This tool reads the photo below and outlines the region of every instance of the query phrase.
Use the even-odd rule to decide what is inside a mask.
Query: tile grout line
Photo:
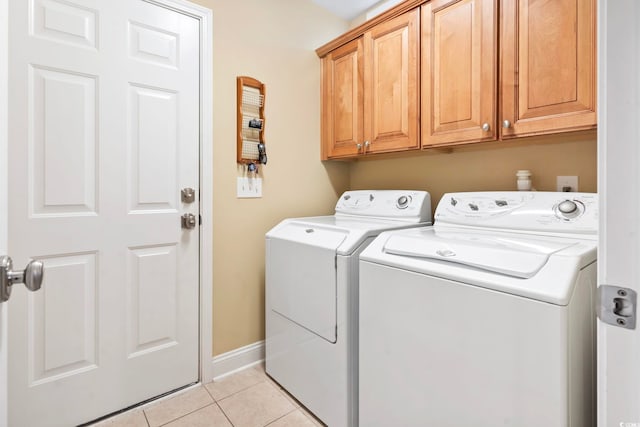
[[[235,427],[233,423],[229,417],[223,409],[219,404],[217,399],[214,397],[207,387],[203,383],[203,387],[210,396],[215,404],[223,415],[227,420],[232,427]],[[213,381],[209,382],[213,384]]]
[[[142,413],[145,419],[145,420],[147,427],[150,427],[150,423],[147,417],[146,411],[143,409],[142,408]]]
[[[212,405],[216,404],[215,400],[213,402],[197,409],[173,419],[165,423],[159,425],[158,427],[162,427],[167,425],[178,420],[186,417]]]
[[[264,382],[268,382],[265,379],[243,389],[235,392],[223,398],[221,398],[218,402],[218,400],[213,399],[221,411],[222,413],[229,422],[232,427],[235,427],[228,414],[227,414],[222,406],[220,406],[219,401],[225,400],[226,399],[236,395],[251,388],[260,384]],[[208,388],[207,391],[209,392]]]
[[[269,422],[262,427],[267,427],[270,425],[271,425],[281,419],[299,410],[299,408],[294,407],[294,409]]]
[[[237,394],[247,390],[264,382],[269,382],[265,379],[264,379],[257,382],[256,383],[236,391],[218,400],[214,399],[215,403],[220,401],[225,400]]]
[[[223,415],[228,421],[231,426],[234,427],[235,427],[233,423],[222,407],[216,402],[215,403],[218,407]]]
[[[205,384],[202,384],[202,386],[212,399],[216,404],[217,402],[217,400],[212,394],[206,386]],[[213,383],[213,381],[209,383],[207,384]]]

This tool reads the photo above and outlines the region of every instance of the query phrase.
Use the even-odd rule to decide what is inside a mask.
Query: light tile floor
[[[92,425],[94,427],[156,427],[160,426],[177,427],[313,427],[324,426],[305,408],[265,374],[264,366],[260,364],[214,382],[193,388],[185,392],[142,408],[122,414]]]

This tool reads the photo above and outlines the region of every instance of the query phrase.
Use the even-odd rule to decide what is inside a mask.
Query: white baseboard
[[[247,368],[263,361],[265,357],[265,343],[264,340],[221,354],[212,358],[212,364],[213,380],[217,380],[229,375]]]

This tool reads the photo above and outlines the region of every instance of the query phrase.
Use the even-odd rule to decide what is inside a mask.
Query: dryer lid
[[[462,232],[448,231],[444,232],[430,229],[423,232],[420,236],[396,234],[389,237],[384,246],[383,251],[388,254],[436,260],[464,265],[505,275],[521,278],[530,278],[536,275],[547,262],[552,254],[575,244],[575,242],[559,239],[554,241],[525,238],[518,236],[492,234],[479,232]]]

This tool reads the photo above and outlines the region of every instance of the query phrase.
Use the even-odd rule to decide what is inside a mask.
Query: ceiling
[[[366,11],[378,3],[381,3],[381,0],[311,0],[316,4],[330,11],[336,15],[346,20],[352,20]]]

